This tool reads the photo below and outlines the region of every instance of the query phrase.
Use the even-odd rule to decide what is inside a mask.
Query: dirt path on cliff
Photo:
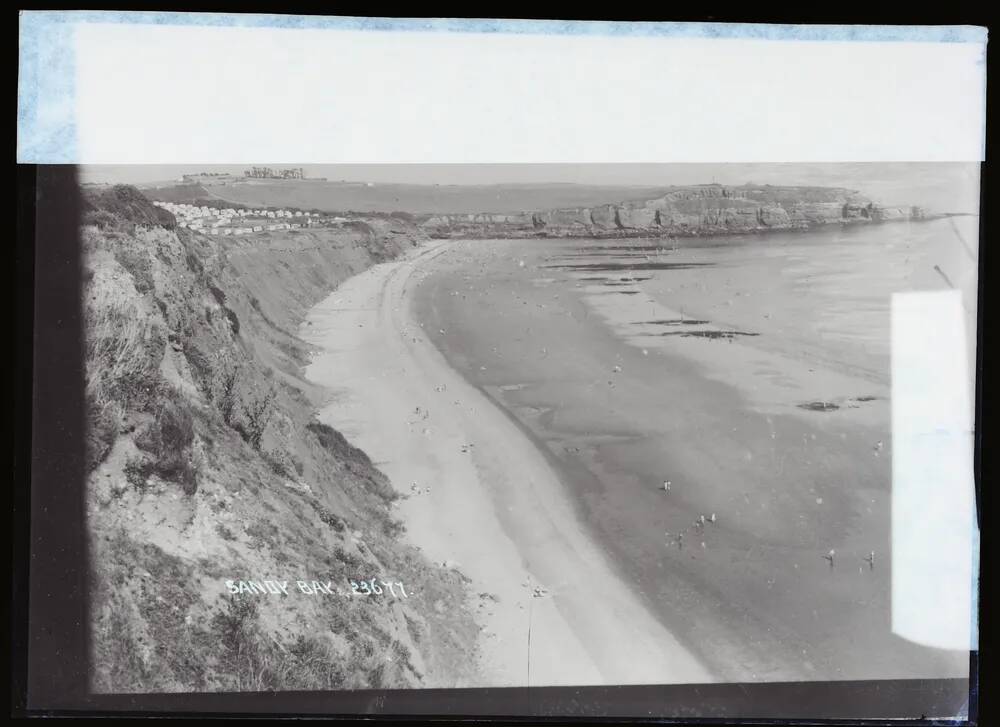
[[[470,579],[482,628],[479,646],[481,674],[469,676],[468,686],[643,684],[709,682],[712,675],[642,605],[591,539],[545,456],[506,414],[450,367],[430,339],[448,332],[423,330],[411,312],[411,290],[450,243],[435,242],[395,262],[379,265],[347,281],[308,314],[302,336],[319,349],[306,371],[308,379],[329,389],[332,399],[319,416],[365,450],[406,497],[398,510],[407,527],[407,538],[435,562],[458,569]],[[448,603],[424,603],[427,609],[447,609]],[[392,574],[405,583],[406,574]]]

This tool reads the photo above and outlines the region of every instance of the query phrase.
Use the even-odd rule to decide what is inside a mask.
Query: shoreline
[[[535,248],[532,242],[498,241],[490,246],[458,242],[420,293],[420,321],[450,334],[435,339],[449,363],[482,388],[547,449],[581,521],[667,629],[726,681],[776,681],[939,677],[963,674],[962,655],[928,650],[894,636],[888,627],[891,569],[889,460],[872,447],[880,439],[889,447],[886,392],[823,366],[812,370],[779,352],[753,348],[757,338],[713,341],[710,337],[649,336],[650,318],[675,318],[677,309],[642,294],[665,284],[650,282],[600,290],[589,269],[559,274],[550,263],[568,247]],[[817,411],[798,405],[813,399],[842,402],[841,409]],[[729,326],[706,320],[684,328],[712,333]],[[879,567],[869,573],[863,559],[872,550],[879,552]],[[714,512],[719,522],[699,529],[691,523]],[[832,571],[821,556],[836,548],[838,567]],[[709,269],[695,267],[683,273],[685,282]],[[674,484],[668,495],[660,485],[667,478]]]
[[[302,329],[304,339],[321,349],[306,369],[307,378],[333,392],[334,400],[320,410],[319,418],[340,430],[370,455],[399,491],[409,496],[398,507],[410,541],[436,563],[461,570],[471,581],[470,590],[479,595],[481,681],[471,680],[467,686],[513,686],[693,683],[713,681],[705,667],[670,634],[617,575],[604,552],[591,539],[545,455],[491,398],[451,367],[412,314],[412,293],[425,265],[450,248],[450,242],[431,242],[395,261],[378,265],[348,280],[309,313]]]

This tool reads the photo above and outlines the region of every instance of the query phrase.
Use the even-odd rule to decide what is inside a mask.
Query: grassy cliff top
[[[100,227],[128,225],[132,226],[159,227],[173,230],[176,226],[176,220],[172,214],[156,206],[133,185],[115,185],[110,187],[94,188],[83,188],[82,193],[82,209],[85,224],[95,224]]]

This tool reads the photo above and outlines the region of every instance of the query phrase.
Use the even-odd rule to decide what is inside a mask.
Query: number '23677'
[[[364,596],[373,595],[381,595],[387,590],[394,597],[399,597],[408,598],[405,588],[401,582],[394,582],[378,581],[378,579],[374,579],[357,581],[353,580],[349,580],[353,595],[360,595]],[[397,595],[397,588],[399,592]]]

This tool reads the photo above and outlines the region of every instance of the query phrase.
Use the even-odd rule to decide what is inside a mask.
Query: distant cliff
[[[804,230],[831,224],[862,224],[894,220],[923,219],[928,216],[921,207],[884,207],[854,190],[828,187],[788,187],[765,185],[727,186],[712,184],[671,188],[665,195],[651,199],[587,207],[504,214],[451,214],[428,217],[421,226],[432,237],[534,237],[702,236],[782,230]]]

